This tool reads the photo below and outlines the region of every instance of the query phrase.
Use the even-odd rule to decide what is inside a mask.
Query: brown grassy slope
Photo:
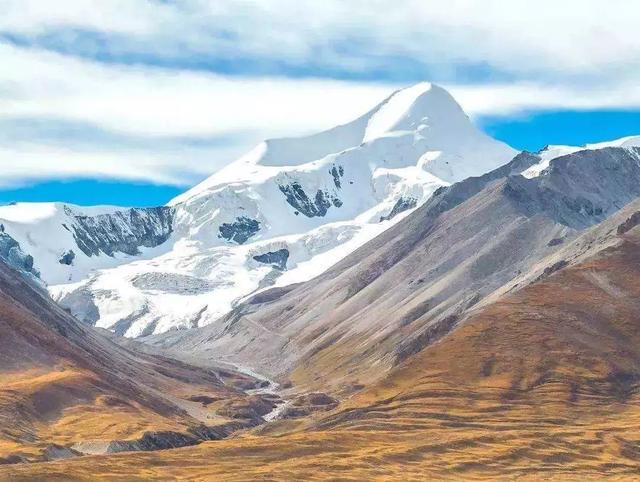
[[[194,368],[177,361],[137,352],[121,347],[92,329],[81,325],[49,299],[47,295],[37,290],[4,264],[0,263],[0,459],[17,456],[28,460],[37,458],[49,444],[69,444],[90,440],[136,439],[145,432],[166,430],[181,431],[200,424],[207,416],[200,403],[188,401],[192,395],[232,398],[243,394],[224,384],[215,371]]]
[[[118,480],[141,478],[223,480],[323,480],[330,478],[341,480],[422,480],[426,478],[508,480],[518,477],[534,480],[567,480],[613,478],[634,480],[640,471],[640,228],[625,232],[623,241],[572,267],[566,268],[481,310],[453,332],[393,371],[387,378],[343,403],[337,411],[308,423],[304,429],[282,436],[246,436],[191,448],[145,454],[126,454],[16,467],[10,476],[55,479],[109,477]]]

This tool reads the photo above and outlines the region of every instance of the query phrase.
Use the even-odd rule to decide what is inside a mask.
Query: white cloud
[[[67,29],[81,29],[115,35],[103,48],[113,53],[145,52],[173,58],[193,54],[228,58],[247,56],[261,60],[278,60],[358,71],[372,67],[384,67],[391,56],[401,56],[428,67],[429,71],[450,70],[456,62],[480,65],[517,75],[537,75],[545,78],[577,75],[605,78],[622,72],[636,76],[640,60],[640,38],[637,34],[640,4],[627,0],[482,0],[349,0],[193,0],[156,1],[150,0],[60,0],[53,2],[38,0],[0,0],[0,30],[30,36]],[[74,36],[70,43],[78,43]]]
[[[20,125],[20,136],[5,133],[0,138],[0,184],[18,183],[27,180],[73,177],[111,177],[184,185],[192,184],[234,159],[263,138],[307,133],[348,121],[365,112],[393,90],[392,86],[312,79],[294,80],[283,78],[233,78],[207,73],[144,67],[130,67],[104,64],[0,43],[0,57],[4,60],[0,73],[0,119],[5,130],[13,124]],[[62,138],[53,139],[38,132],[39,121],[85,127],[72,130]],[[98,144],[88,146],[84,130],[107,132],[108,143],[99,137]],[[27,140],[29,126],[30,121],[34,123],[33,138]],[[117,143],[119,137],[136,142]]]
[[[389,86],[327,80],[305,79],[229,77],[207,73],[146,67],[131,67],[101,64],[48,52],[36,51],[0,44],[0,56],[3,60],[3,67],[0,71],[0,85],[7,93],[0,92],[0,117],[39,117],[87,122],[109,130],[146,135],[224,135],[238,131],[274,135],[281,133],[307,132],[350,120],[384,98],[393,88]]]
[[[640,109],[640,83],[627,83],[623,81],[613,86],[597,85],[593,86],[573,85],[555,85],[527,82],[520,82],[507,84],[469,85],[451,85],[447,86],[450,92],[469,114],[473,116],[493,115],[506,116],[527,111],[554,110],[579,110],[620,109]]]
[[[227,145],[205,149],[189,148],[168,148],[124,149],[111,145],[96,145],[91,148],[84,145],[78,145],[72,140],[53,143],[43,142],[36,139],[32,142],[23,142],[7,144],[0,144],[0,188],[56,179],[98,179],[105,178],[190,187],[245,151],[248,142],[231,143]]]
[[[286,77],[292,66],[339,76],[389,71],[389,78],[402,78],[401,65],[409,65],[440,78],[471,116],[512,114],[527,110],[556,109],[640,108],[640,36],[636,35],[640,4],[619,0],[512,1],[425,0],[325,0],[321,2],[298,0],[100,0],[0,0],[0,31],[39,46],[30,48],[0,42],[0,121],[4,126],[33,121],[68,123],[111,134],[113,139],[88,143],[80,129],[51,139],[34,130],[32,138],[0,136],[0,184],[66,177],[109,177],[188,185],[229,162],[262,138],[311,132],[348,121],[372,107],[401,84]],[[279,77],[229,75],[178,67],[200,59],[229,61],[240,70],[267,63],[287,62]],[[460,81],[455,74],[461,66],[486,70],[483,84],[472,84],[468,75]],[[100,41],[91,44],[81,32],[99,34]],[[92,53],[110,57],[110,64],[90,59]],[[149,62],[124,66],[124,60],[145,59]],[[49,41],[66,54],[46,50]],[[492,77],[513,81],[485,83]],[[166,68],[149,65],[165,62]],[[117,142],[119,137],[136,142]]]

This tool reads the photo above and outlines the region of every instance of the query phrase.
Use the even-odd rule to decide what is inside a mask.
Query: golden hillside
[[[341,404],[335,412],[296,424],[285,421],[274,424],[266,434],[250,434],[189,448],[150,453],[124,454],[4,468],[0,473],[12,480],[30,479],[125,480],[156,478],[160,480],[422,480],[427,479],[528,480],[598,480],[605,476],[633,481],[640,472],[640,401],[638,395],[640,366],[640,240],[637,229],[625,234],[622,242],[575,266],[565,268],[475,313],[453,332],[393,371],[387,378]]]

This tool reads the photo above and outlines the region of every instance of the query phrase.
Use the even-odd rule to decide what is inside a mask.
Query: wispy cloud
[[[77,177],[106,177],[188,185],[224,165],[264,137],[303,134],[348,121],[369,109],[394,89],[420,79],[436,81],[449,88],[470,115],[509,115],[527,110],[560,109],[640,108],[640,38],[637,34],[640,6],[624,0],[508,1],[478,1],[359,0],[345,1],[257,0],[57,0],[0,0],[0,167],[0,185],[43,179]]]
[[[344,82],[321,79],[292,80],[284,78],[233,78],[210,73],[137,66],[121,66],[74,58],[54,53],[0,44],[0,56],[3,60],[3,68],[0,72],[0,162],[4,183],[27,179],[75,176],[104,176],[188,185],[221,167],[265,137],[306,133],[347,121],[363,113],[392,90],[391,86]]]
[[[3,0],[0,31],[45,44],[49,42],[66,51],[83,51],[115,59],[145,54],[151,59],[173,59],[179,62],[194,54],[199,59],[254,59],[258,62],[285,62],[293,66],[312,65],[318,69],[339,67],[345,72],[375,70],[380,67],[389,68],[389,60],[403,58],[422,65],[426,73],[455,74],[464,65],[489,67],[516,76],[535,76],[551,78],[576,76],[602,78],[623,73],[633,75],[640,64],[640,38],[637,34],[640,5],[626,0],[537,0],[512,0],[507,2],[499,0],[396,0],[307,1],[301,0],[137,0],[61,0],[54,2],[35,0]],[[85,34],[100,33],[99,41]]]

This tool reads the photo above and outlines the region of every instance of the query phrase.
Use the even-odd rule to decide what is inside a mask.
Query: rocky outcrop
[[[59,262],[60,264],[67,265],[69,266],[73,264],[73,260],[75,259],[75,254],[73,250],[69,250],[66,252],[60,257]]]
[[[310,218],[315,217],[324,217],[331,206],[338,207],[342,207],[342,201],[336,196],[325,190],[317,190],[313,199],[309,198],[302,187],[297,181],[286,185],[279,185],[279,189],[285,196],[287,202],[299,212]]]
[[[133,255],[139,254],[141,247],[155,247],[165,242],[173,232],[173,208],[167,207],[143,208],[134,208],[93,216],[77,215],[70,208],[66,207],[66,213],[73,217],[73,222],[70,226],[64,225],[67,230],[71,231],[78,247],[82,251],[88,256],[97,256],[103,253],[109,256],[113,256],[117,252]]]
[[[253,256],[253,259],[259,263],[268,264],[281,271],[286,270],[286,265],[290,254],[288,249],[284,248],[276,251],[272,251],[262,254]]]
[[[219,228],[219,237],[231,241],[241,244],[245,243],[248,239],[257,233],[260,229],[260,222],[256,220],[244,216],[236,217],[236,221],[232,223],[223,223]]]
[[[82,455],[77,451],[71,448],[63,446],[56,444],[49,444],[43,452],[43,458],[48,461],[66,459],[72,458]]]
[[[344,168],[341,166],[336,166],[334,165],[330,171],[331,176],[332,175],[335,186],[339,189],[341,188],[341,180],[340,178],[344,176]]]
[[[541,279],[554,273],[568,266],[568,262],[565,260],[561,260],[545,268],[542,274],[538,279]]]
[[[155,451],[196,445],[204,441],[219,440],[226,438],[236,431],[257,426],[262,420],[237,420],[214,426],[201,425],[190,428],[186,433],[171,431],[146,431],[141,438],[133,440],[87,441],[74,444],[71,448],[73,452],[87,455],[108,454],[135,451]]]
[[[412,197],[405,198],[401,196],[396,202],[389,214],[384,216],[380,216],[380,222],[392,219],[393,218],[400,213],[413,208],[417,206],[417,199]]]
[[[0,258],[7,263],[7,264],[21,272],[30,274],[38,278],[39,274],[34,268],[34,261],[33,257],[22,250],[19,243],[13,238],[2,230],[0,230]]]
[[[621,224],[617,227],[617,234],[620,235],[624,234],[640,224],[640,210],[634,213]]]
[[[546,170],[540,176],[530,179],[519,176],[510,176],[504,187],[504,192],[526,216],[531,216],[543,213],[559,223],[575,229],[584,229],[598,223],[633,200],[640,196],[640,148],[605,148],[601,149],[581,151],[554,159]]]
[[[200,441],[195,436],[177,432],[163,431],[161,432],[145,432],[141,438],[136,440],[93,441],[76,443],[72,448],[76,451],[85,454],[102,454],[132,451],[148,451],[183,447],[197,444]]]

